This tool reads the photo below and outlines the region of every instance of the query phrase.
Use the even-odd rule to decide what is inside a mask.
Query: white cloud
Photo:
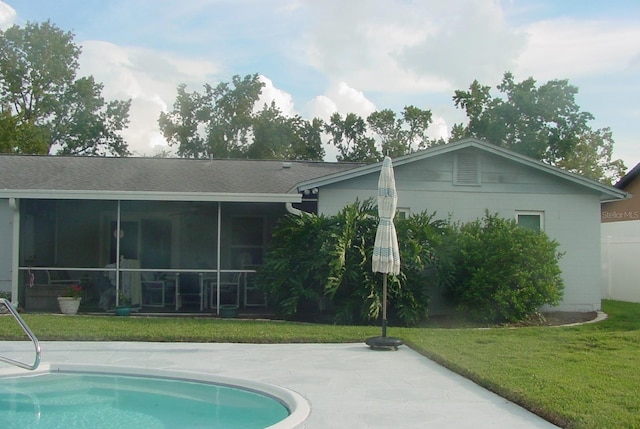
[[[319,117],[324,120],[328,120],[333,113],[338,112],[344,115],[348,113],[354,113],[365,118],[370,114],[376,110],[376,105],[366,97],[363,92],[350,87],[346,82],[337,82],[329,87],[324,95],[315,97],[309,104],[310,113],[312,117]]]
[[[13,25],[15,21],[16,15],[16,11],[10,6],[4,2],[0,1],[0,30],[4,31]]]
[[[450,136],[449,127],[445,119],[441,116],[433,114],[432,117],[432,122],[428,130],[428,136],[433,139],[439,139],[441,138],[447,140]]]
[[[129,48],[102,41],[84,41],[82,45],[82,53],[80,59],[80,74],[93,75],[96,81],[104,84],[103,95],[107,100],[132,98],[130,113],[130,126],[122,134],[131,151],[137,155],[152,154],[160,147],[167,146],[159,130],[158,121],[160,113],[169,110],[174,102],[177,86],[182,83],[194,86],[199,91],[204,83],[212,81],[212,77],[218,70],[218,66],[213,61],[182,58],[176,55],[139,48]]]
[[[533,23],[526,28],[529,41],[524,52],[519,57],[516,71],[520,74],[534,77],[538,80],[545,80],[557,78],[572,78],[580,76],[612,73],[631,70],[640,55],[640,47],[637,42],[640,38],[640,28],[637,24],[631,25],[622,25],[618,22],[596,21],[581,21],[566,19],[557,19]]]
[[[316,117],[320,118],[324,120],[328,120],[332,114],[338,111],[338,108],[335,102],[334,102],[328,97],[324,95],[320,95],[313,98],[308,104],[307,109],[310,113],[310,117]]]
[[[265,85],[262,90],[261,95],[255,107],[257,110],[261,110],[265,104],[270,105],[272,101],[280,108],[284,116],[295,116],[296,114],[294,107],[293,97],[288,93],[275,87],[272,81],[268,78],[262,75],[258,77]]]
[[[306,59],[312,66],[336,80],[356,82],[359,88],[366,91],[406,93],[417,92],[450,92],[454,89],[467,86],[473,79],[496,80],[513,65],[512,59],[518,54],[525,41],[524,35],[509,25],[499,3],[492,0],[450,0],[446,2],[431,0],[416,2],[397,2],[392,5],[383,0],[341,2],[335,1],[308,4],[314,16],[314,23],[303,41],[306,45]]]

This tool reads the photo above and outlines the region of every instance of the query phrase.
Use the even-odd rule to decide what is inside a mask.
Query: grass
[[[575,327],[544,327],[477,329],[390,328],[390,334],[401,337],[410,347],[484,386],[538,414],[557,425],[568,428],[640,428],[640,372],[637,368],[640,357],[640,304],[604,301],[603,308],[610,318],[603,322]],[[367,337],[380,334],[377,327],[334,326],[281,322],[249,321],[198,318],[128,318],[91,316],[27,315],[23,317],[40,340],[163,341],[274,343],[321,342],[361,342]],[[0,317],[0,339],[8,340],[23,339],[20,329],[7,317]]]

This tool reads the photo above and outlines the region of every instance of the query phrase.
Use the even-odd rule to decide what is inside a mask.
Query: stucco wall
[[[8,199],[0,199],[0,291],[11,292],[11,277],[12,273],[11,269],[12,255],[13,212],[9,206]]]
[[[564,300],[558,309],[566,311],[588,311],[600,309],[601,289],[600,248],[600,205],[599,196],[582,187],[537,170],[487,154],[482,154],[482,184],[478,186],[457,186],[453,184],[453,154],[397,166],[395,171],[399,208],[409,208],[411,213],[436,211],[439,218],[447,218],[450,214],[453,220],[469,221],[483,216],[486,209],[503,217],[515,218],[517,211],[538,211],[543,213],[545,233],[560,243],[560,251],[566,252],[560,262],[565,282]],[[320,189],[319,212],[332,215],[357,198],[361,200],[376,196],[378,174],[371,174]]]

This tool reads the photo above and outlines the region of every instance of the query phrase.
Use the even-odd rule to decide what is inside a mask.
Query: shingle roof
[[[354,168],[362,164],[296,161],[248,160],[234,160],[224,159],[202,160],[171,158],[133,158],[44,156],[24,155],[0,155],[0,191],[31,191],[35,190],[68,191],[141,193],[146,192],[179,193],[240,193],[283,194],[295,191],[295,185],[299,182],[332,174]]]
[[[640,162],[635,167],[626,173],[615,185],[616,188],[624,190],[624,189],[640,175]]]

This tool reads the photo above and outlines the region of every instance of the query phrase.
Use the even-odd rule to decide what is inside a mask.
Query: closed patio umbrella
[[[387,156],[383,161],[378,183],[378,197],[377,197],[379,221],[375,239],[372,261],[372,271],[383,273],[383,302],[382,325],[382,336],[367,339],[366,344],[373,348],[395,348],[403,343],[400,339],[386,336],[387,325],[387,280],[388,274],[398,275],[400,271],[400,260],[397,236],[393,220],[397,206],[397,197],[393,167],[391,158]]]

